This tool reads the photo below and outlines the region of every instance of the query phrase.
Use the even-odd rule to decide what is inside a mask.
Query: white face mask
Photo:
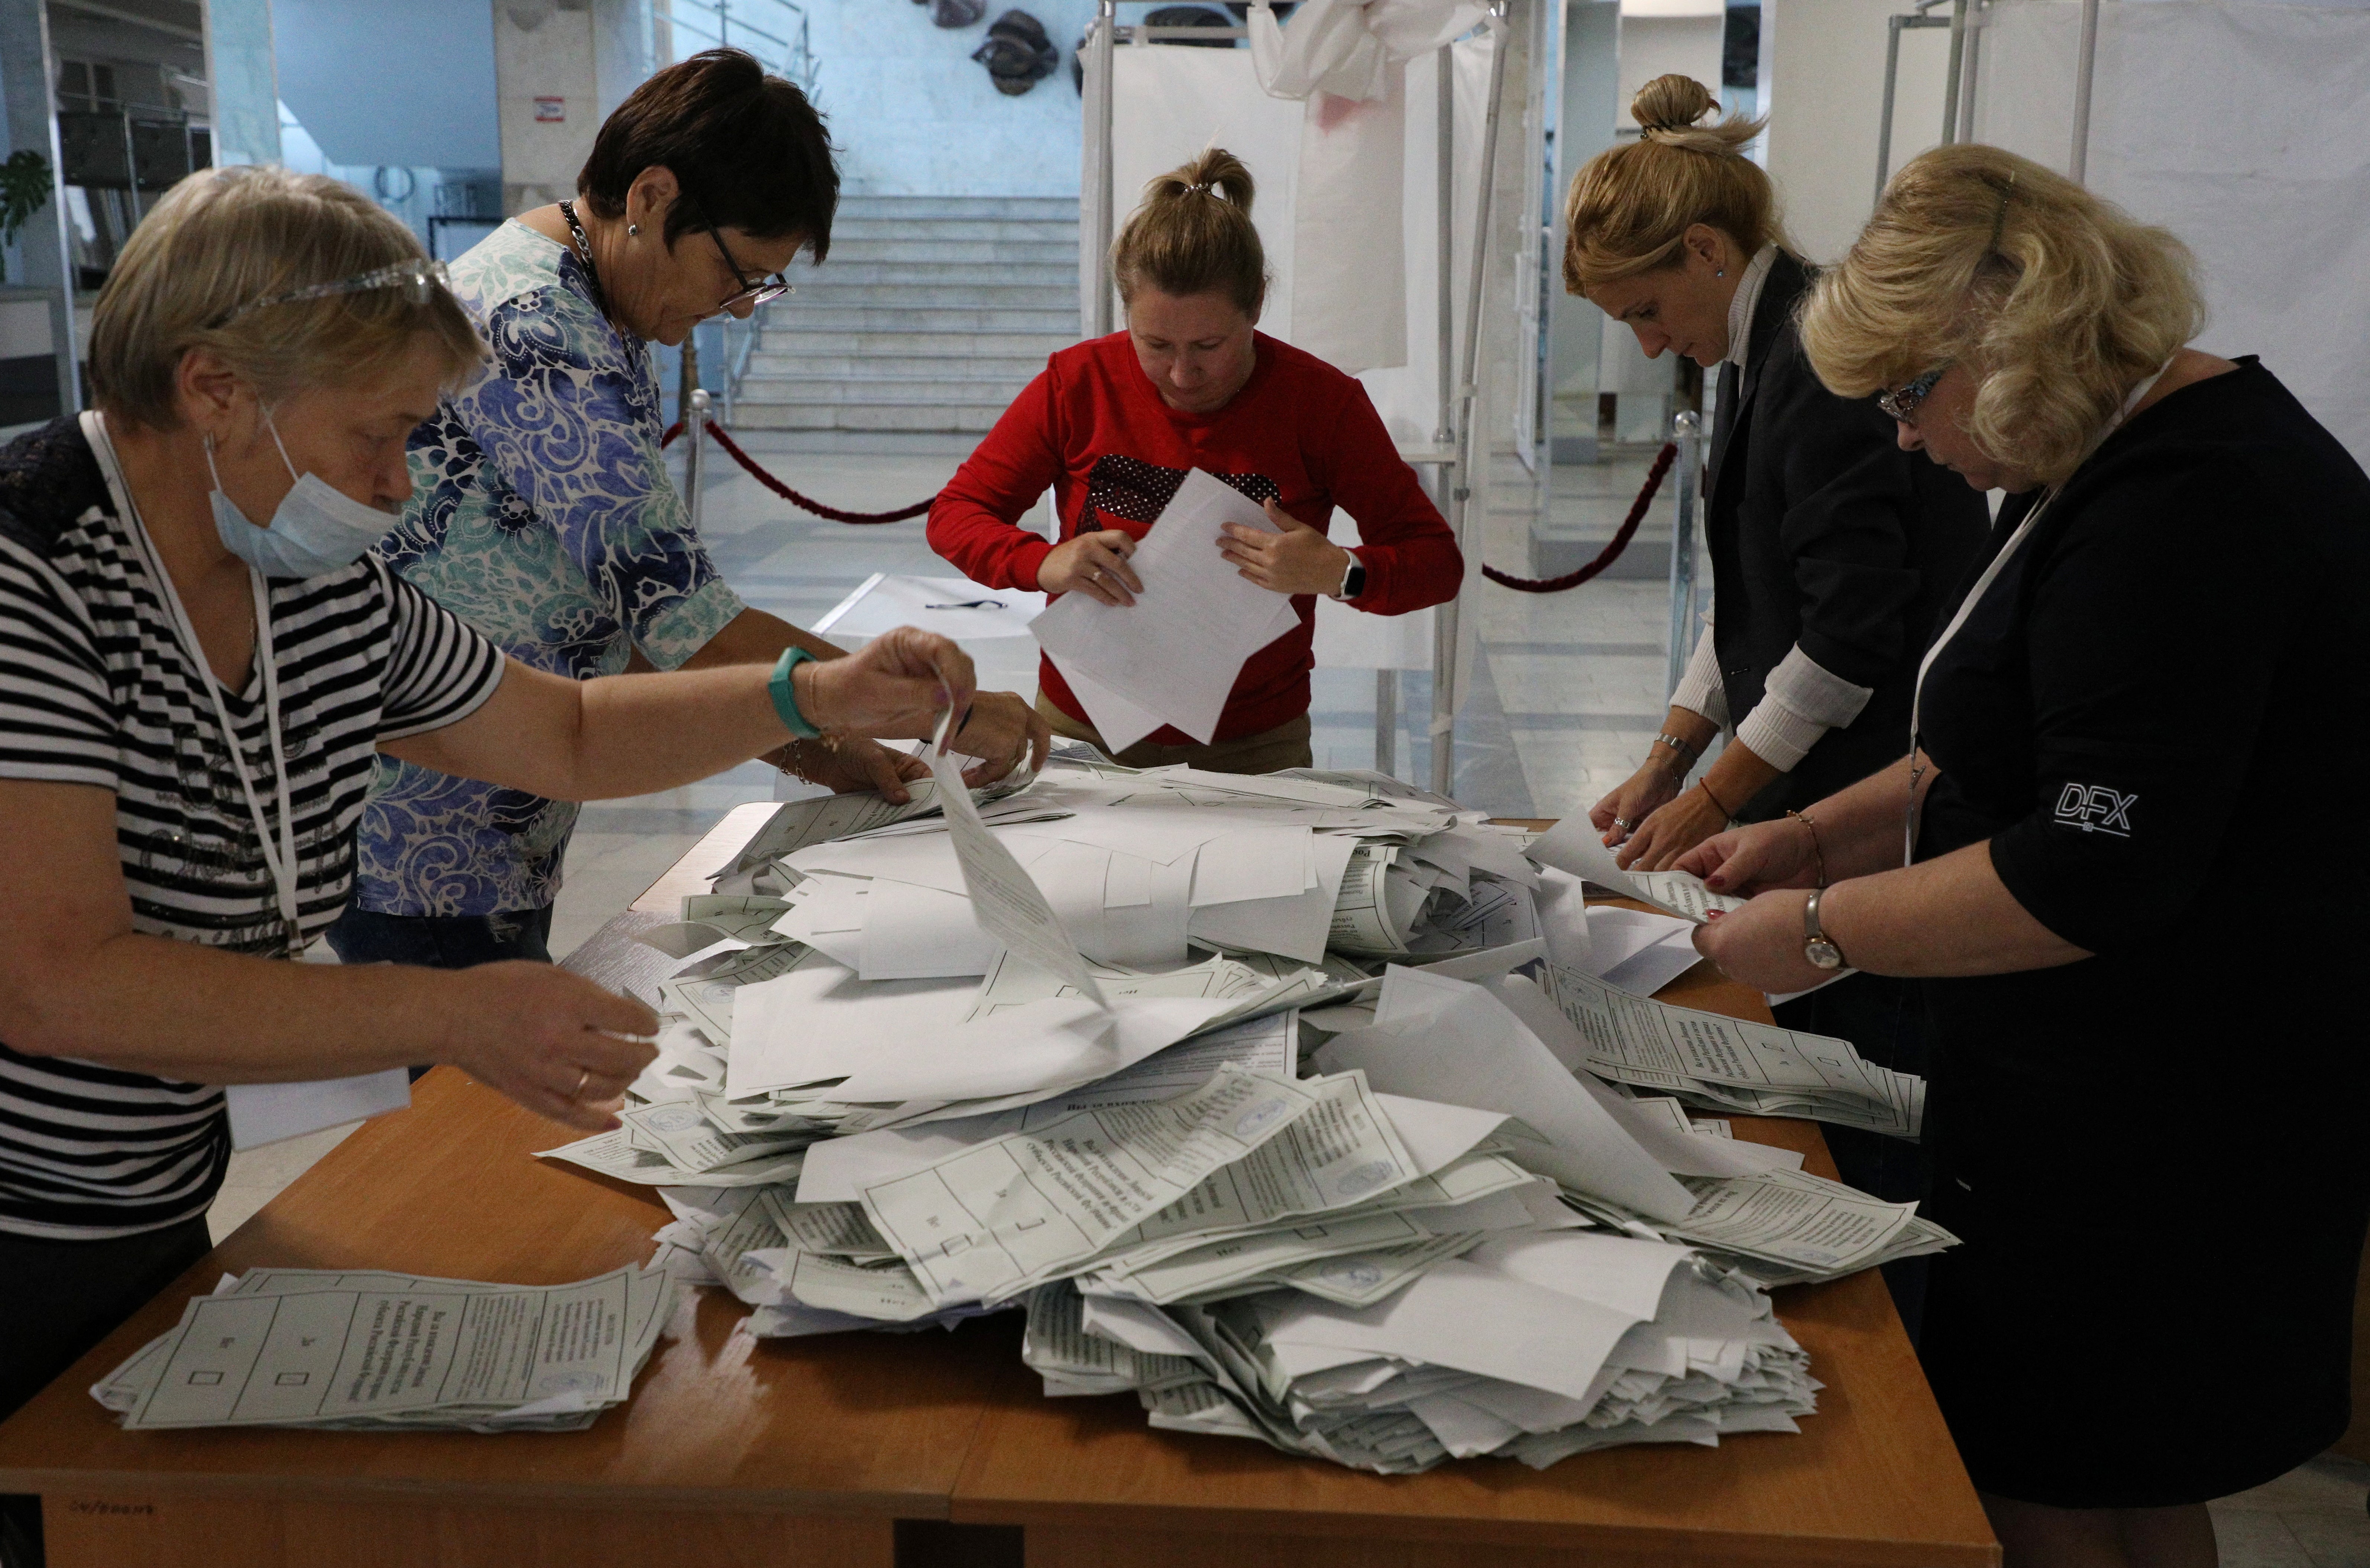
[[[214,486],[210,497],[218,535],[226,549],[267,577],[307,579],[336,571],[357,560],[395,525],[395,516],[343,494],[309,471],[298,477],[267,409],[263,418],[295,483],[265,527],[254,525],[223,491],[213,457],[214,442],[210,435],[204,444]]]

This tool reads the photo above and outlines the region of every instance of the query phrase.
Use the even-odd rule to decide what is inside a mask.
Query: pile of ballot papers
[[[1922,1129],[1925,1081],[1863,1060],[1847,1042],[1767,1027],[1709,1021],[1711,1015],[1638,1002],[1672,974],[1662,955],[1713,914],[1739,907],[1746,901],[1714,892],[1690,872],[1626,872],[1584,818],[1569,818],[1526,847],[1532,859],[1591,885],[1649,904],[1664,914],[1610,909],[1593,911],[1592,928],[1624,943],[1623,963],[1612,968],[1551,962],[1547,970],[1559,1007],[1587,1037],[1587,1069],[1614,1081],[1661,1090],[1702,1108],[1761,1115],[1803,1117],[1915,1139]]]
[[[1306,772],[1244,778],[1171,768],[1135,772],[1073,750],[1021,789],[973,794],[943,755],[907,806],[848,798],[788,804],[673,925],[643,931],[637,978],[663,1016],[659,1055],[631,1089],[621,1129],[546,1153],[658,1191],[673,1213],[652,1267],[734,1292],[758,1336],[949,1326],[988,1311],[1028,1310],[1027,1358],[1053,1394],[1135,1391],[1158,1427],[1255,1436],[1286,1449],[1389,1472],[1487,1453],[1543,1464],[1596,1447],[1793,1428],[1818,1387],[1763,1293],[1776,1284],[1823,1280],[1952,1243],[1915,1211],[1803,1173],[1798,1154],[1735,1140],[1680,1101],[1901,1123],[1912,1106],[1845,1043],[1660,1004],[1641,994],[1675,971],[1667,930],[1583,904],[1582,877],[1525,856],[1526,836],[1379,776]]]
[[[358,1430],[462,1429],[481,1432],[581,1429],[626,1399],[673,1310],[678,1280],[662,1269],[622,1268],[592,1279],[553,1286],[523,1286],[363,1272],[260,1269],[224,1279],[214,1294],[190,1299],[178,1326],[144,1347],[90,1390],[128,1429],[153,1430],[212,1426],[297,1426]]]

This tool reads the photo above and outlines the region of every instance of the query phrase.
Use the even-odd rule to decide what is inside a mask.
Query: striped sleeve
[[[391,608],[390,654],[378,738],[382,743],[443,728],[468,716],[490,698],[502,678],[506,661],[500,649],[477,631],[375,560],[372,562]]]
[[[49,563],[14,538],[0,536],[0,778],[86,784],[114,790],[118,783],[120,736],[112,690],[85,609]]]

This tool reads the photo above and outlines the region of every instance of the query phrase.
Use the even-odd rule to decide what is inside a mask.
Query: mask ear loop
[[[294,468],[279,433],[270,406],[258,403],[267,427],[292,478],[292,482],[301,482],[301,477]]]

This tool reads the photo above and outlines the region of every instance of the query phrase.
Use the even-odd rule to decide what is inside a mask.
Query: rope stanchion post
[[[692,531],[695,536],[700,535],[704,508],[705,433],[711,422],[708,416],[711,398],[706,390],[696,387],[689,392],[685,424],[688,438],[685,459],[685,479],[686,498]]]
[[[1674,417],[1674,428],[1678,479],[1670,559],[1670,616],[1666,695],[1675,691],[1694,651],[1697,595],[1695,511],[1700,466],[1700,416],[1693,410],[1683,410]]]

